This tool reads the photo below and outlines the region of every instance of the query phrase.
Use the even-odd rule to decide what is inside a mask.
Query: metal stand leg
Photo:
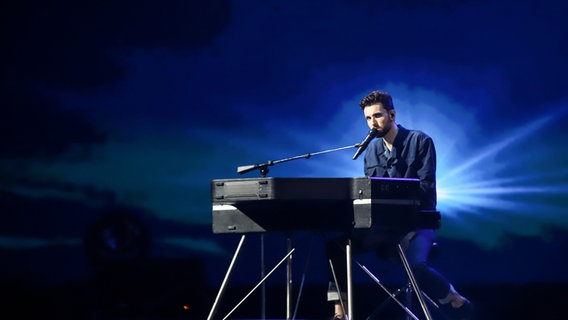
[[[219,290],[213,305],[208,316],[207,320],[212,320],[215,315],[216,311],[217,313],[218,304],[221,298],[224,293],[225,288],[233,269],[233,267],[240,251],[243,243],[246,237],[247,236],[243,234],[238,245],[236,250],[234,254],[228,269],[221,286]]]
[[[408,283],[404,288],[403,290],[405,294],[406,305],[410,310],[412,307],[412,288],[410,283]],[[406,318],[404,319],[409,320],[411,319],[409,315],[407,314]]]
[[[246,237],[247,236],[243,234],[240,241],[238,246],[234,254],[231,262],[221,286],[211,310],[208,316],[207,320],[212,320],[216,313],[218,308],[218,304],[225,290],[228,281],[233,269],[236,260]],[[264,284],[266,280],[282,263],[290,258],[295,249],[290,249],[282,260],[277,263],[269,273],[265,275],[255,287],[251,290],[249,292],[223,319],[224,320],[228,318],[254,291],[260,286]],[[289,296],[286,300],[290,300]]]
[[[420,320],[417,316],[413,314],[411,310],[407,307],[396,297],[403,289],[398,289],[395,293],[391,293],[380,281],[377,277],[370,272],[366,267],[357,262],[357,263],[362,270],[366,273],[382,288],[384,292],[388,294],[390,298],[394,301],[406,312],[408,316],[415,320]]]
[[[337,292],[340,304],[343,314],[347,314],[346,310],[345,309],[345,305],[341,292],[342,292],[338,282],[334,267],[333,268],[333,263],[331,259],[328,260],[329,263],[331,272],[333,277]]]
[[[265,253],[264,238],[264,234],[260,234],[260,243],[261,247],[260,254],[261,259],[260,260],[261,278],[262,278],[266,275],[265,268]],[[261,319],[266,319],[266,283],[263,283],[261,287]]]
[[[382,289],[386,290],[387,294],[391,297],[390,298],[385,300],[376,308],[373,311],[366,319],[369,320],[376,319],[382,309],[385,308],[392,298],[393,297],[395,297],[393,300],[394,301],[398,303],[403,309],[407,308],[404,305],[397,301],[396,297],[400,294],[404,291],[404,288],[400,288],[395,291],[391,293],[385,288]],[[409,319],[412,317],[409,315],[407,315],[407,318]]]
[[[350,320],[354,320],[353,311],[353,296],[352,273],[352,260],[351,243],[351,239],[348,239],[346,247],[347,279],[347,292],[348,300],[347,298],[348,304],[348,317],[346,317]]]
[[[351,241],[352,240],[348,239],[346,245],[346,267],[347,295],[348,309],[346,313],[344,301],[341,293],[342,292],[338,282],[332,261],[328,260],[337,291],[340,303],[343,313],[347,315],[347,319],[352,320],[353,315],[353,296],[352,273],[352,260],[351,245]]]
[[[286,280],[287,284],[286,293],[286,320],[290,320],[292,315],[292,300],[291,302],[292,296],[292,255],[290,253],[287,260]],[[287,252],[291,253],[293,249],[292,248],[291,241],[290,237],[287,237],[286,242],[287,240]]]
[[[420,304],[425,315],[427,320],[432,320],[432,318],[425,302],[421,291],[416,280],[405,255],[401,245],[399,243],[397,246],[399,254],[404,266],[414,291]]]
[[[294,311],[292,319],[296,319],[296,317],[301,299],[305,281],[307,271],[309,263],[309,259],[311,255],[312,247],[312,240],[310,240],[310,245],[309,245],[307,257],[305,263],[304,268],[301,279],[296,300]]]
[[[224,320],[228,318],[248,297],[262,284],[263,284],[268,277],[285,261],[289,258],[289,256],[293,253],[294,249],[293,249],[280,261],[279,261],[277,265],[264,277],[261,280],[254,288],[250,290],[248,294],[222,319]]]

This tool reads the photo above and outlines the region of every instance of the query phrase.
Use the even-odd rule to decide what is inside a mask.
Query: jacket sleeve
[[[437,202],[436,185],[436,152],[433,140],[428,136],[423,136],[418,147],[418,153],[421,159],[417,172],[418,178],[420,179],[421,197],[421,205],[422,209],[436,209]]]

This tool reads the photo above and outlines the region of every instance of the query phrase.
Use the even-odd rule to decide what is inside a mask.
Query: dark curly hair
[[[393,110],[394,108],[391,95],[388,93],[384,91],[376,90],[377,91],[373,91],[361,100],[360,105],[361,109],[363,109],[368,106],[379,103],[386,109],[389,110]]]

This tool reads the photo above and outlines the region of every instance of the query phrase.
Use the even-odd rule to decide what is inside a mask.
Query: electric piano
[[[392,228],[425,228],[436,229],[440,227],[441,217],[438,211],[421,210],[419,197],[420,185],[418,179],[385,178],[373,177],[345,178],[291,178],[265,177],[264,178],[218,179],[211,181],[212,223],[213,233],[247,233],[281,231],[285,232],[306,230],[317,231],[347,231],[353,229],[366,229],[383,227]]]

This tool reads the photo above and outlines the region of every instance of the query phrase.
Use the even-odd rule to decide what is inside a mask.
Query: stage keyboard
[[[379,178],[375,177],[341,178],[271,178],[217,179],[211,181],[212,225],[214,233],[246,233],[279,231],[288,232],[308,230],[315,231],[345,231],[357,229],[381,227],[392,228],[428,228],[435,229],[440,227],[441,217],[438,211],[421,210],[419,197],[420,185],[418,179]]]

